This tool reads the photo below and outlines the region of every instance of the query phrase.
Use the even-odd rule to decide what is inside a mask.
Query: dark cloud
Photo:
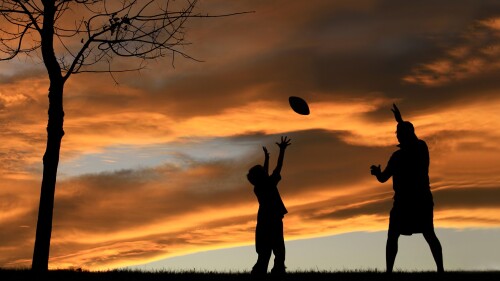
[[[455,188],[434,190],[433,194],[436,211],[458,209],[468,209],[468,210],[485,208],[486,209],[495,209],[500,208],[500,203],[498,199],[500,194],[500,188],[469,187],[467,188]],[[392,206],[392,198],[385,198],[363,202],[354,202],[354,204],[339,208],[331,212],[318,214],[308,217],[309,219],[332,220],[341,220],[364,215],[387,216]],[[490,222],[496,224],[499,220],[493,218]],[[338,200],[332,200],[331,205],[333,206]],[[458,221],[460,216],[453,219]],[[316,212],[321,211],[318,208]]]
[[[261,145],[256,145],[254,156],[236,161],[210,161],[198,162],[191,159],[186,163],[191,163],[187,169],[172,165],[166,165],[150,169],[129,170],[83,175],[59,182],[56,194],[54,217],[53,236],[55,241],[73,233],[86,233],[93,236],[143,228],[156,223],[164,223],[189,214],[202,213],[208,210],[228,210],[243,205],[255,204],[255,199],[250,184],[246,181],[245,176],[249,167],[262,161]],[[306,131],[291,133],[294,144],[288,151],[281,185],[283,197],[307,194],[313,186],[342,186],[354,183],[363,175],[368,176],[366,158],[371,153],[378,154],[375,149],[347,145],[338,139],[347,132]],[[10,239],[3,239],[7,245],[32,245],[37,205],[34,200],[29,206],[29,212],[15,218],[16,225],[29,225],[28,229],[22,229],[26,235],[14,235],[19,226],[1,233]],[[254,220],[255,215],[235,214],[224,220],[212,220],[208,217],[204,219],[205,223],[191,228],[193,232],[198,229],[211,229],[240,224]],[[261,139],[262,145],[268,145],[272,154],[271,168],[274,167],[276,151],[273,147],[278,136],[268,136],[260,134],[235,136],[229,141],[245,143]],[[53,255],[56,259],[68,251],[84,251],[89,245],[54,242]],[[111,247],[114,242],[93,245],[89,248]],[[19,256],[29,257],[29,250],[19,252]],[[340,165],[334,159],[351,159]],[[172,240],[177,234],[167,234]],[[310,147],[302,145],[310,141]],[[209,243],[202,239],[199,243]],[[190,229],[183,233],[191,233]]]
[[[248,3],[248,9],[255,7],[258,13],[221,20],[228,23],[235,21],[234,25],[221,23],[194,25],[191,30],[195,39],[198,33],[203,34],[202,38],[218,41],[223,36],[234,35],[233,41],[224,46],[220,44],[218,50],[205,51],[208,57],[203,68],[189,67],[184,72],[158,76],[153,74],[133,83],[149,89],[138,103],[148,107],[161,103],[165,105],[163,112],[179,117],[216,114],[227,108],[239,106],[258,100],[282,100],[291,95],[305,96],[313,100],[369,99],[382,94],[403,104],[406,109],[412,112],[420,112],[454,105],[465,100],[476,100],[498,89],[498,70],[438,88],[430,88],[404,82],[403,78],[411,74],[414,68],[442,57],[452,48],[463,44],[463,36],[480,21],[500,14],[500,9],[496,1],[454,1],[406,3],[395,1],[374,1],[351,5],[347,3],[326,3],[318,1],[317,5],[305,4],[288,5],[253,3]],[[269,48],[260,48],[258,52],[233,57],[229,60],[217,57],[233,50],[228,48],[248,48],[249,41]],[[370,114],[369,118],[384,118],[380,110]],[[226,32],[221,35],[217,27],[224,25]],[[304,19],[294,18],[299,13]],[[249,30],[242,35],[240,29]],[[275,26],[271,33],[269,26]]]
[[[492,130],[481,131],[465,130],[457,130],[445,129],[434,132],[431,134],[424,137],[424,138],[427,143],[432,156],[437,158],[453,151],[465,151],[469,152],[474,151],[478,152],[495,153],[500,149],[496,144],[500,139]],[[420,128],[416,128],[417,135]]]
[[[351,134],[347,132],[326,131],[318,130],[310,130],[291,133],[292,142],[292,146],[287,153],[287,174],[292,179],[286,181],[287,187],[283,192],[296,189],[303,190],[308,186],[328,186],[331,188],[351,184],[370,177],[369,172],[369,166],[375,163],[385,162],[387,157],[394,148],[381,148],[352,145],[346,144],[342,139]]]
[[[57,199],[55,220],[57,225],[71,225],[73,221],[78,221],[84,229],[99,228],[95,231],[106,231],[123,227],[129,227],[132,221],[142,224],[146,224],[159,219],[163,220],[189,212],[194,212],[213,206],[230,207],[254,201],[250,186],[246,181],[245,176],[249,167],[262,161],[261,145],[255,147],[255,155],[247,159],[239,159],[236,163],[232,161],[200,162],[192,162],[187,171],[171,164],[153,169],[135,170],[126,170],[81,176],[60,183],[62,191]],[[332,187],[349,185],[369,177],[369,165],[375,161],[385,160],[390,149],[383,149],[349,145],[341,141],[340,137],[349,133],[313,130],[290,133],[294,145],[288,150],[283,177],[283,194],[290,195],[306,192],[309,186],[327,186]],[[277,153],[274,143],[279,136],[263,136],[262,144],[268,146],[272,156],[270,169],[274,169]],[[259,135],[233,137],[230,141],[245,142],[247,138],[254,139]],[[108,211],[103,212],[94,206],[101,206]],[[334,159],[344,159],[340,163]],[[127,218],[121,215],[128,212]],[[144,214],[157,214],[157,217]]]
[[[500,193],[500,187],[489,187],[487,188],[478,186],[476,187],[471,187],[451,188],[435,190],[434,195],[435,206],[437,210],[458,209],[499,208],[500,206],[500,201],[498,200]]]
[[[7,67],[6,72],[10,73],[8,74],[4,73],[0,74],[0,85],[6,85],[18,83],[28,83],[29,80],[34,79],[42,79],[46,78],[48,81],[48,77],[46,77],[46,70],[38,66],[34,66],[29,63],[20,63],[17,61],[11,64],[12,67]]]
[[[214,115],[226,109],[245,105],[259,100],[284,101],[291,95],[303,96],[312,101],[334,101],[371,99],[383,96],[397,101],[411,114],[428,112],[483,98],[498,90],[497,70],[455,83],[434,88],[403,82],[404,78],[420,65],[441,59],[450,49],[464,44],[464,37],[479,21],[500,15],[497,1],[423,1],[408,3],[384,0],[351,3],[347,1],[317,1],[292,4],[281,1],[270,3],[248,1],[232,4],[213,2],[199,8],[215,12],[253,10],[257,13],[214,20],[194,21],[189,28],[189,39],[195,44],[187,49],[206,62],[200,63],[178,60],[174,70],[169,62],[151,63],[148,70],[139,73],[116,75],[121,86],[115,86],[109,75],[74,75],[67,85],[66,105],[68,118],[125,112],[130,109],[161,113],[176,119],[202,115]],[[388,119],[384,108],[367,114],[370,119]],[[479,47],[489,42],[484,39]]]
[[[338,210],[328,213],[315,216],[314,219],[343,220],[363,215],[382,215],[386,216],[388,214],[391,205],[389,200],[382,201],[372,202],[358,206],[355,206]]]

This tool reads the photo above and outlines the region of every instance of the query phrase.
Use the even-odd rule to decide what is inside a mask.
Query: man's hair
[[[415,140],[419,138],[416,136],[414,127],[412,123],[407,121],[403,121],[405,122],[399,122],[397,126],[397,131],[398,135],[401,135],[401,137],[407,140]]]
[[[262,175],[264,175],[264,167],[261,165],[256,165],[249,169],[248,175],[247,173],[247,178],[251,184],[255,185],[259,183],[260,180],[262,180]]]
[[[401,130],[406,132],[410,132],[414,134],[415,132],[414,127],[412,123],[408,121],[402,121],[404,122],[399,122],[397,125],[397,130]]]

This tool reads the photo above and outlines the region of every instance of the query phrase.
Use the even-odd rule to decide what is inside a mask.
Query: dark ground
[[[393,281],[415,281],[420,280],[431,281],[436,280],[469,281],[500,280],[500,271],[490,272],[465,272],[457,271],[440,274],[432,272],[399,272],[388,275],[382,272],[292,272],[279,278],[269,275],[263,278],[258,278],[254,279],[249,273],[213,273],[209,272],[205,273],[193,272],[151,272],[129,271],[81,272],[76,271],[60,270],[50,271],[45,274],[35,274],[28,270],[10,270],[0,269],[0,281],[41,280],[52,280],[57,281],[61,280],[78,281],[113,281],[117,280],[124,281],[158,281],[162,280],[179,281],[209,281],[207,280],[224,281],[234,280],[241,281],[267,280],[292,281],[378,281],[384,280]]]

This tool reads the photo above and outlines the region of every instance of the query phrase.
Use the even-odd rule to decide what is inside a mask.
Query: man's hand
[[[291,142],[291,139],[287,139],[287,136],[281,137],[281,141],[280,143],[276,142],[277,145],[279,146],[280,150],[284,150],[288,147],[287,146],[291,145],[290,140]]]
[[[377,166],[373,165],[369,168],[371,169],[371,175],[373,175],[377,176],[381,174],[381,166],[379,165]]]
[[[393,108],[390,110],[392,111],[397,122],[399,123],[403,122],[403,120],[400,112],[398,108],[395,104],[393,104]]]

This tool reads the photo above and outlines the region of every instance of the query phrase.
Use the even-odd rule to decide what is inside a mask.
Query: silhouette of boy
[[[433,220],[433,198],[430,189],[430,183],[428,174],[429,164],[429,152],[425,141],[418,139],[415,133],[412,123],[403,120],[400,111],[394,103],[392,110],[398,123],[396,132],[400,150],[395,151],[391,157],[383,172],[379,166],[371,165],[371,174],[375,176],[379,182],[384,183],[392,176],[393,180],[394,198],[393,207],[390,213],[388,236],[386,247],[386,264],[388,273],[392,272],[394,263],[398,249],[398,239],[400,235],[411,235],[414,233],[422,233],[430,248],[437,267],[437,272],[444,272],[442,253],[442,247],[434,231]]]
[[[282,218],[288,212],[282,200],[276,185],[281,179],[280,173],[282,168],[285,150],[291,144],[289,139],[286,136],[281,138],[281,143],[275,143],[279,146],[280,152],[278,158],[276,167],[270,176],[268,172],[269,162],[269,154],[265,146],[263,149],[265,157],[264,165],[257,165],[251,168],[247,175],[248,180],[254,187],[254,192],[258,200],[259,204],[255,237],[256,251],[258,254],[258,259],[251,272],[254,275],[263,275],[267,273],[268,264],[271,256],[272,251],[275,256],[274,264],[271,274],[285,274],[285,249]]]

